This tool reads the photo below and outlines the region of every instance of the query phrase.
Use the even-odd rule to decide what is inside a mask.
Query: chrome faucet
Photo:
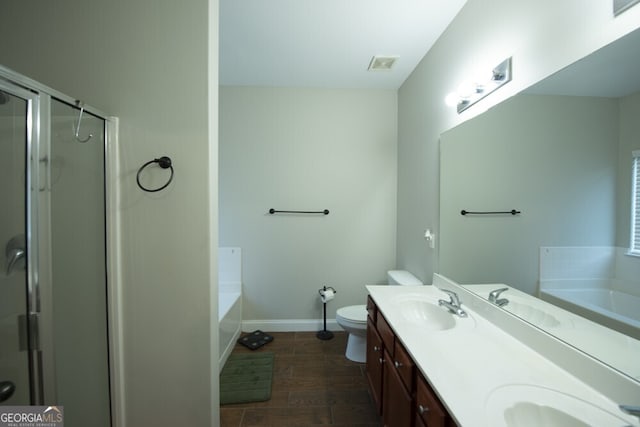
[[[498,299],[499,295],[503,292],[508,290],[510,288],[501,288],[490,292],[488,300],[492,303],[500,307],[502,307],[508,304],[509,300],[505,298]]]
[[[628,414],[639,418],[640,420],[640,406],[624,405],[619,405],[619,408],[624,412]]]
[[[438,302],[440,306],[444,306],[448,309],[450,313],[457,315],[460,317],[467,317],[467,313],[461,308],[461,304],[459,298],[455,292],[444,289],[439,289],[448,294],[450,298],[450,301],[440,300]]]

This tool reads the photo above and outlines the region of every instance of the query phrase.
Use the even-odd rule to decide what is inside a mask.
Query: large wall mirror
[[[508,301],[501,306],[640,382],[640,257],[628,255],[631,225],[632,160],[634,151],[640,150],[640,30],[637,30],[485,112],[441,135],[440,258],[439,272],[486,298],[489,290],[505,285],[510,288],[499,296]],[[512,211],[521,211],[518,215],[503,214],[461,215],[461,211],[486,212]]]

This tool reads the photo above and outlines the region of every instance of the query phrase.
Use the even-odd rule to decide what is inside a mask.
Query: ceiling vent
[[[397,56],[374,56],[371,60],[368,69],[370,71],[389,71],[393,66],[398,58]]]

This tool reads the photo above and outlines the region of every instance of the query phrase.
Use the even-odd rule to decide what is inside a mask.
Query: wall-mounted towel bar
[[[272,208],[268,210],[270,214],[283,213],[305,214],[321,214],[328,215],[330,210],[326,209],[322,211],[300,211],[280,210],[276,210]]]
[[[463,210],[460,212],[462,216],[467,215],[475,215],[496,214],[510,214],[515,216],[516,215],[521,213],[521,211],[518,211],[514,209],[510,210],[512,211],[480,211],[482,212],[474,211],[469,211]]]

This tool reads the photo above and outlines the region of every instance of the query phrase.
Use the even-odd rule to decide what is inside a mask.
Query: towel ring
[[[163,156],[164,157],[154,159],[143,164],[139,169],[137,173],[136,180],[139,187],[143,190],[147,192],[157,192],[165,188],[172,182],[174,175],[174,170],[171,159],[169,157]],[[158,163],[161,168],[165,169],[169,168],[171,172],[170,176],[168,180],[165,184],[160,187],[154,189],[150,189],[143,186],[140,181],[140,174],[145,168],[154,163]]]

